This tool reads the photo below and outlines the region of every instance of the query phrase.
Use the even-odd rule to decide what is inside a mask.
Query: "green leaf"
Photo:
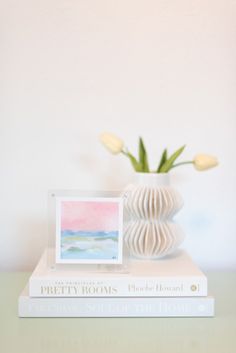
[[[157,169],[157,173],[160,173],[161,168],[163,165],[167,160],[167,149],[165,149],[162,154],[160,161],[160,162]]]
[[[130,152],[126,151],[124,152],[123,152],[130,160],[130,161],[132,165],[135,170],[135,171],[140,172],[142,172],[142,166],[137,160]]]
[[[185,145],[183,146],[176,151],[176,152],[172,154],[170,158],[166,160],[166,161],[162,166],[160,169],[160,173],[166,173],[170,170],[173,165],[173,164],[175,161],[180,155],[183,151],[185,147]]]
[[[147,173],[149,172],[149,168],[147,155],[143,140],[142,139],[140,136],[139,141],[139,164],[141,165],[142,171]]]

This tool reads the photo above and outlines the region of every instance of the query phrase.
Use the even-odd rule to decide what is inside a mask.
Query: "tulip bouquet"
[[[103,133],[99,136],[102,143],[111,153],[116,154],[122,153],[124,155],[129,159],[133,167],[136,172],[145,173],[168,173],[172,169],[182,165],[191,164],[199,171],[203,171],[214,167],[218,165],[217,158],[207,155],[203,154],[199,154],[194,157],[193,160],[179,162],[175,163],[184,150],[185,149],[185,145],[181,147],[172,154],[168,155],[167,149],[164,149],[157,167],[155,170],[150,170],[149,166],[148,157],[144,143],[141,137],[139,139],[139,146],[138,150],[139,157],[137,158],[132,154],[129,151],[125,146],[123,140],[111,133]]]

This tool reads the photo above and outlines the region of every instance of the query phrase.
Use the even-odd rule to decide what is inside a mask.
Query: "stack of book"
[[[50,263],[48,254],[52,250],[48,249],[44,253],[32,275],[27,286],[19,297],[18,307],[19,311],[19,317],[210,317],[214,316],[214,298],[208,295],[207,278],[194,263],[191,258],[185,251],[181,250],[174,255],[159,260],[153,261],[130,259],[126,271],[121,272],[77,270],[71,269],[59,269]]]

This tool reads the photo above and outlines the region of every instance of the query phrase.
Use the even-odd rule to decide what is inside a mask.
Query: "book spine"
[[[29,292],[31,297],[123,297],[121,296],[130,297],[164,297],[189,297],[207,296],[207,278],[192,277],[191,279],[180,278],[170,279],[161,278],[157,279],[149,278],[120,279],[112,280],[94,278],[89,280],[85,278],[76,278],[56,280],[35,279],[31,277],[29,284]]]
[[[35,298],[24,296],[19,297],[18,309],[19,317],[210,317],[214,316],[214,298],[210,297],[200,298],[117,298]]]

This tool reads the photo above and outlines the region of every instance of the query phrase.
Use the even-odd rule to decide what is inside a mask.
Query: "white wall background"
[[[0,0],[0,24],[1,28],[0,45],[0,181],[0,270],[20,270],[33,268],[47,242],[47,190],[57,188],[72,189],[121,188],[132,180],[133,174],[129,163],[122,156],[112,157],[99,143],[96,136],[105,129],[122,136],[131,150],[136,148],[138,135],[142,135],[150,152],[151,164],[155,166],[163,148],[168,146],[171,151],[186,143],[185,159],[190,159],[196,152],[205,152],[219,156],[221,167],[205,173],[198,173],[190,166],[173,171],[173,184],[178,188],[185,200],[185,207],[177,217],[188,235],[183,245],[203,268],[236,268],[236,216],[235,212],[236,178],[235,138],[236,120],[236,1],[230,0],[154,0],[20,0]]]

